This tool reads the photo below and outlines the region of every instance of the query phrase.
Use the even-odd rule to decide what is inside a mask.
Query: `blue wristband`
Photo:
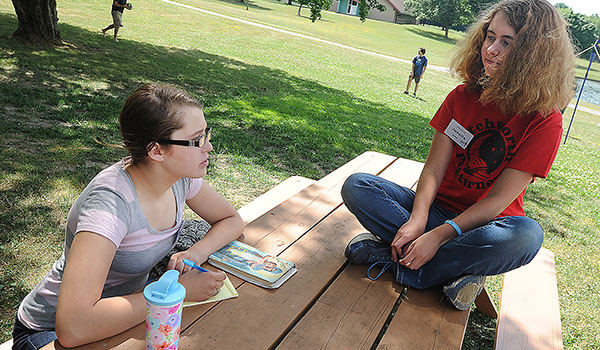
[[[450,220],[446,220],[444,223],[448,224],[453,227],[459,237],[462,233],[462,230],[460,228],[454,221]]]

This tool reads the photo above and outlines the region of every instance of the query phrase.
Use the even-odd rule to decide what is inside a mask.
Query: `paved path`
[[[589,113],[600,116],[600,110],[598,110],[593,109],[582,106],[578,106],[577,109]],[[567,105],[572,108],[575,108],[575,106],[576,105],[572,104]],[[600,107],[598,108],[600,109]]]
[[[246,20],[218,13],[169,0],[161,0],[162,2],[215,16],[269,30],[319,42],[339,47],[390,60],[410,64],[412,63],[412,61],[378,53],[330,41],[307,35],[298,33],[284,29]],[[445,72],[449,71],[448,67],[437,66],[429,64],[427,67],[434,70]]]

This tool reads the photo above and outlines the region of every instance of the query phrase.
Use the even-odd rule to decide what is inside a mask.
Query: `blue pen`
[[[201,272],[209,272],[209,271],[199,266],[192,261],[187,259],[184,259],[183,262],[185,264],[195,269],[196,269]]]

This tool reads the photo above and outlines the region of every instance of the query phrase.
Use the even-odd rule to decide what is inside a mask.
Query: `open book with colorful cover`
[[[297,271],[294,263],[288,261],[278,257],[270,255],[244,243],[238,241],[234,241],[209,256],[208,261],[210,264],[234,275],[242,279],[265,288],[273,289],[279,287]]]

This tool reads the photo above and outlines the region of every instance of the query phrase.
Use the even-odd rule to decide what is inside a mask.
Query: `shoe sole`
[[[466,282],[465,286],[459,287],[459,286],[465,279],[471,276],[466,276],[465,278],[454,282],[453,284],[448,287],[444,287],[444,292],[448,298],[451,303],[458,309],[463,311],[469,309],[476,298],[481,292],[483,288],[485,282],[485,278],[482,279],[481,284],[477,281],[470,282]],[[459,288],[458,292],[454,298],[448,297],[447,290]]]

